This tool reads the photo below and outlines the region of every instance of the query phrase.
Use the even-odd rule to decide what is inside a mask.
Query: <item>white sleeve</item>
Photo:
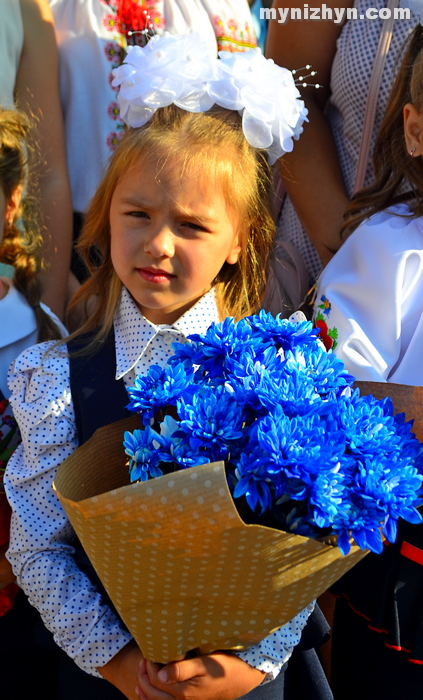
[[[242,652],[237,652],[236,655],[253,667],[265,672],[267,675],[266,681],[270,681],[275,679],[279,673],[282,667],[289,659],[295,646],[299,643],[302,632],[315,605],[314,601],[290,621],[257,644]]]
[[[31,602],[39,611],[47,628],[51,630],[58,645],[65,650],[84,671],[100,677],[96,668],[105,665],[131,638],[111,610],[102,604],[100,595],[75,563],[71,543],[75,535],[64,511],[52,488],[52,484],[57,468],[78,445],[69,381],[69,358],[59,350],[43,355],[51,343],[44,343],[24,351],[11,367],[9,374],[9,387],[12,393],[10,401],[22,435],[22,442],[8,462],[5,478],[7,496],[13,509],[10,543],[7,555],[19,583]]]
[[[420,319],[423,303],[423,240],[420,221],[394,217],[383,213],[364,223],[350,236],[324,270],[318,282],[313,322],[319,327],[327,348],[332,348],[337,356],[342,359],[348,371],[358,379],[383,382],[389,381],[393,371],[397,369]]]
[[[55,323],[60,333],[61,337],[62,338],[63,338],[67,337],[69,333],[59,318],[52,312],[50,308],[43,303],[41,303],[41,307],[52,319]]]

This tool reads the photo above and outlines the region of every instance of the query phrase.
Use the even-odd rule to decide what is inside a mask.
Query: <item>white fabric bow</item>
[[[277,65],[272,60],[264,58],[259,48],[240,53],[219,52],[219,59],[211,53],[199,34],[175,35],[166,33],[161,36],[154,36],[145,47],[129,47],[125,62],[114,71],[113,87],[120,87],[118,98],[121,117],[129,126],[136,128],[146,123],[158,108],[173,104],[193,113],[206,111],[216,104],[228,109],[239,111],[242,116],[243,131],[248,142],[254,147],[267,150],[270,165],[274,164],[277,159],[293,149],[293,139],[298,139],[303,129],[303,122],[307,120],[307,111],[290,71]]]

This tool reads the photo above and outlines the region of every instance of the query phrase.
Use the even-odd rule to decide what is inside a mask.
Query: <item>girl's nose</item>
[[[163,226],[153,231],[151,231],[145,243],[145,251],[156,258],[160,258],[164,257],[171,258],[174,254],[174,237],[172,232],[169,227]]]

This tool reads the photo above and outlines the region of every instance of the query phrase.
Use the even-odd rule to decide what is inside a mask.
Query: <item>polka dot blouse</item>
[[[7,494],[14,511],[8,555],[19,583],[35,607],[39,610],[46,625],[53,633],[57,644],[66,651],[83,670],[95,676],[101,676],[97,670],[113,658],[131,639],[114,613],[102,603],[100,595],[74,562],[72,544],[74,532],[52,488],[52,484],[57,468],[78,446],[69,376],[69,362],[65,346],[45,355],[50,343],[42,343],[23,352],[11,367],[9,374],[12,407],[22,433],[22,443],[9,461],[5,481]],[[183,342],[188,334],[205,332],[209,325],[218,319],[214,292],[209,292],[173,325],[153,325],[142,316],[127,290],[123,289],[121,300],[114,319],[117,365],[116,379],[123,378],[127,386],[132,384],[137,373],[144,373],[153,363],[164,365],[172,351],[171,344],[175,341]],[[275,677],[299,640],[312,605],[259,644],[238,655],[249,664],[266,672],[268,681]]]

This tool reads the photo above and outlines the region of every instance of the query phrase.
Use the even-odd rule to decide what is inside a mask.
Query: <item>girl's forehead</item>
[[[171,177],[185,175],[196,176],[200,178],[209,179],[215,178],[216,164],[216,157],[211,153],[202,153],[191,150],[181,154],[174,152],[170,154],[163,153],[148,154],[134,161],[132,168],[140,173],[146,172],[150,175],[153,171],[161,180],[166,176]]]
[[[223,195],[225,189],[222,174],[213,159],[202,158],[198,156],[188,157],[166,157],[153,155],[135,161],[119,178],[118,185],[131,185],[135,187],[142,187],[153,182],[167,190],[181,189],[188,182],[204,195],[210,192],[210,196]]]

